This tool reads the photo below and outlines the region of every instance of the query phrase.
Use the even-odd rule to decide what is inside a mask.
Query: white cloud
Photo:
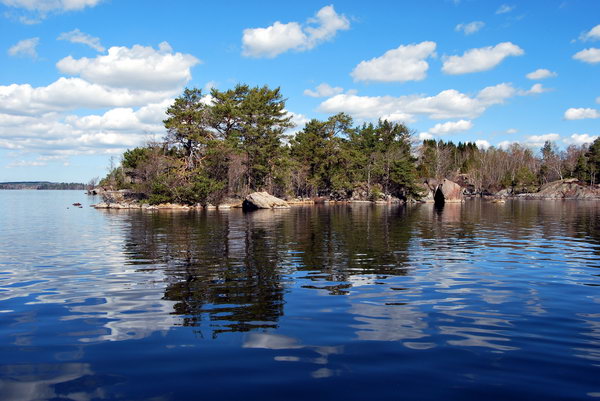
[[[407,123],[414,122],[416,121],[413,115],[406,113],[391,113],[389,114],[385,114],[380,117],[382,120],[386,120],[390,122],[398,122]]]
[[[49,157],[60,155],[117,153],[126,148],[141,145],[148,140],[163,137],[165,130],[161,120],[165,118],[165,110],[171,104],[173,100],[166,100],[162,102],[142,107],[135,110],[131,108],[116,108],[99,115],[64,115],[60,113],[49,113],[33,116],[16,116],[4,114],[0,114],[0,148],[15,149],[30,153],[37,152],[53,155]]]
[[[444,135],[450,133],[465,131],[469,130],[473,127],[473,123],[468,120],[460,120],[456,121],[449,121],[445,123],[439,123],[432,127],[428,132],[434,135]]]
[[[485,23],[481,21],[474,21],[469,23],[463,24],[459,24],[455,27],[455,31],[462,31],[465,35],[469,35],[473,34],[482,29],[485,25]]]
[[[503,83],[498,85],[484,88],[475,96],[470,96],[453,89],[445,90],[434,96],[412,95],[395,97],[391,96],[362,96],[347,93],[335,95],[321,103],[318,110],[328,113],[346,112],[358,118],[371,119],[383,118],[387,116],[402,116],[404,120],[413,119],[415,115],[425,115],[433,119],[468,118],[475,118],[479,116],[489,107],[495,104],[500,104],[509,98],[520,93],[509,84]]]
[[[50,14],[53,13],[59,13],[73,11],[80,11],[87,7],[93,7],[100,3],[103,0],[0,0],[0,3],[13,8],[22,10],[26,14],[14,15],[14,13],[8,12],[5,14],[11,17],[15,17],[23,23],[28,24],[34,24],[39,22]]]
[[[540,83],[535,83],[529,90],[523,91],[522,90],[522,95],[531,95],[544,93],[552,90],[550,89],[542,87],[544,86]]]
[[[79,78],[62,78],[45,87],[33,87],[28,84],[0,86],[0,113],[32,115],[54,111],[60,111],[73,110],[79,108],[99,108],[116,107],[139,106],[163,100],[172,96],[181,89],[177,87],[171,90],[161,91],[131,90],[124,88],[112,88],[88,82]]]
[[[106,49],[101,45],[99,38],[95,37],[82,32],[78,29],[74,29],[73,31],[65,32],[60,34],[57,39],[60,40],[66,40],[72,43],[78,43],[86,45],[98,51],[98,52],[102,52]]]
[[[314,97],[329,97],[343,92],[343,87],[333,87],[326,83],[321,83],[316,87],[314,91],[310,89],[306,89],[303,93],[307,96]]]
[[[580,37],[580,39],[584,41],[591,40],[600,40],[600,24],[593,27],[590,31],[583,33]]]
[[[574,57],[572,58],[591,64],[600,63],[600,48],[589,48],[581,51],[572,56]]]
[[[442,71],[451,75],[461,74],[484,71],[494,68],[503,61],[506,57],[523,55],[524,51],[518,46],[510,42],[502,42],[495,46],[490,46],[481,48],[471,49],[467,51],[461,56],[455,56],[444,57],[444,61]]]
[[[100,0],[0,0],[1,3],[7,6],[25,9],[29,11],[47,12],[52,11],[74,11],[81,10],[87,7],[93,7],[102,1]]]
[[[20,41],[8,49],[8,54],[11,56],[22,56],[26,57],[37,58],[37,47],[39,43],[39,37],[32,38],[26,39]]]
[[[435,55],[436,42],[426,41],[416,44],[402,45],[395,49],[389,50],[382,56],[365,61],[360,62],[354,69],[351,74],[355,81],[370,81],[391,82],[416,81],[424,79],[429,66],[425,59]]]
[[[309,23],[314,24],[314,26],[309,25],[305,28],[309,41],[308,47],[311,48],[324,41],[331,40],[336,34],[338,30],[346,30],[350,28],[350,24],[348,19],[344,15],[340,15],[336,13],[332,5],[323,7],[319,10],[314,18],[309,19]]]
[[[496,146],[501,149],[508,149],[513,143],[517,143],[513,141],[504,140],[506,141],[502,141]]]
[[[564,112],[564,118],[567,120],[591,119],[600,118],[600,113],[598,110],[591,108],[570,108]]]
[[[165,117],[165,110],[173,101],[173,97],[179,94],[191,77],[191,67],[199,62],[191,55],[176,53],[164,42],[158,49],[136,45],[131,48],[113,46],[107,54],[91,58],[74,59],[69,56],[58,63],[59,70],[79,77],[62,77],[46,86],[34,87],[28,84],[0,85],[0,148],[11,149],[21,153],[42,153],[48,155],[98,154],[122,152],[126,148],[136,146],[163,136],[165,131],[162,121]],[[101,109],[101,112],[82,114],[80,109]]]
[[[131,48],[123,47],[111,47],[106,55],[100,55],[94,58],[85,58],[75,59],[70,56],[64,58],[57,63],[57,67],[61,72],[71,75],[77,75],[92,83],[118,88],[158,91],[183,86],[191,79],[191,68],[200,62],[197,58],[189,54],[175,53],[167,42],[162,42],[157,50],[151,47],[135,45]]]
[[[511,128],[507,130],[506,133],[509,134],[514,134],[518,132],[518,130],[514,128]]]
[[[348,30],[351,22],[344,16],[336,13],[333,5],[322,7],[313,18],[309,19],[304,26],[297,22],[282,23],[278,21],[266,28],[249,28],[244,30],[242,39],[243,47],[242,54],[247,57],[264,57],[271,58],[290,50],[305,51],[313,48],[323,42],[332,39],[339,30]]]
[[[286,110],[288,116],[291,116],[291,122],[295,125],[291,128],[287,129],[286,133],[292,137],[298,132],[301,131],[310,120],[304,114],[296,113]]]
[[[503,4],[497,9],[496,14],[503,14],[508,13],[515,9],[515,6],[511,6],[506,4]]]
[[[421,132],[420,134],[419,132],[418,139],[421,141],[434,139],[434,136],[431,134],[427,132]]]
[[[547,140],[552,142],[556,141],[560,139],[560,135],[555,133],[548,133],[550,134],[528,136],[525,138],[524,145],[533,148],[541,148]]]
[[[573,134],[568,138],[563,139],[563,142],[567,144],[580,145],[578,146],[585,144],[589,144],[595,141],[598,137],[597,135],[581,134]]]
[[[47,163],[40,161],[18,160],[20,161],[16,161],[12,162],[5,166],[7,168],[11,168],[30,167],[34,167],[45,166]]]
[[[291,49],[302,49],[308,41],[299,23],[294,22],[283,24],[277,21],[271,26],[264,28],[245,29],[243,35],[243,55],[249,57],[263,57],[272,58]]]
[[[554,77],[556,77],[558,74],[547,69],[538,69],[528,74],[527,73],[526,77],[531,80],[539,80]]]
[[[491,144],[487,140],[479,139],[475,141],[475,144],[478,148],[483,149],[487,149],[491,147]]]
[[[515,96],[519,92],[511,84],[507,83],[503,83],[493,86],[487,87],[481,90],[477,96],[477,98],[481,103],[485,105],[489,105],[503,103],[505,99]]]

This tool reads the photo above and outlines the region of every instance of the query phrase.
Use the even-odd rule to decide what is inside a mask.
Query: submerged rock
[[[243,202],[242,206],[244,210],[268,209],[279,208],[289,208],[289,204],[283,200],[272,195],[266,192],[255,192],[248,195]]]

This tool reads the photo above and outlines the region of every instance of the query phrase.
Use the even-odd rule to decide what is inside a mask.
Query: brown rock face
[[[244,201],[242,205],[243,209],[248,210],[264,209],[283,208],[287,208],[289,207],[288,203],[283,200],[273,196],[266,192],[255,192],[248,195]]]
[[[459,203],[464,201],[463,194],[463,190],[461,186],[445,178],[440,185],[439,184],[435,192],[435,203]]]

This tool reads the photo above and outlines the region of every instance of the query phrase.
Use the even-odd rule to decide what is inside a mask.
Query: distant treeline
[[[413,138],[412,131],[403,124],[383,120],[356,125],[351,117],[343,113],[322,120],[312,119],[293,135],[286,134],[293,125],[279,88],[239,86],[225,91],[214,89],[206,96],[198,89],[188,89],[168,108],[164,122],[167,134],[164,140],[126,151],[119,165],[112,165],[109,173],[99,184],[116,189],[131,189],[151,203],[173,202],[187,204],[217,204],[226,197],[242,197],[253,191],[265,191],[280,197],[322,197],[330,199],[418,199],[422,193],[424,179],[449,178],[471,188],[474,193],[494,192],[510,188],[514,192],[535,192],[546,182],[573,177],[592,185],[596,184],[600,165],[600,138],[590,145],[571,146],[564,151],[559,150],[554,143],[546,142],[538,154],[525,146],[514,144],[505,149],[493,147],[481,148],[472,143],[457,143],[429,140],[418,143]]]
[[[84,184],[80,183],[56,183],[44,181],[33,181],[29,182],[0,182],[0,189],[7,190],[84,190],[88,187]]]

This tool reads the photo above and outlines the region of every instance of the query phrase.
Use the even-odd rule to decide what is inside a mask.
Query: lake
[[[99,201],[78,191],[0,191],[0,398],[4,400],[312,400],[535,400],[600,399],[600,201],[509,201],[503,205],[471,200],[464,204],[397,206],[351,205],[298,206],[287,210],[239,211],[181,211],[95,210],[88,205]],[[71,205],[81,201],[82,209]]]

